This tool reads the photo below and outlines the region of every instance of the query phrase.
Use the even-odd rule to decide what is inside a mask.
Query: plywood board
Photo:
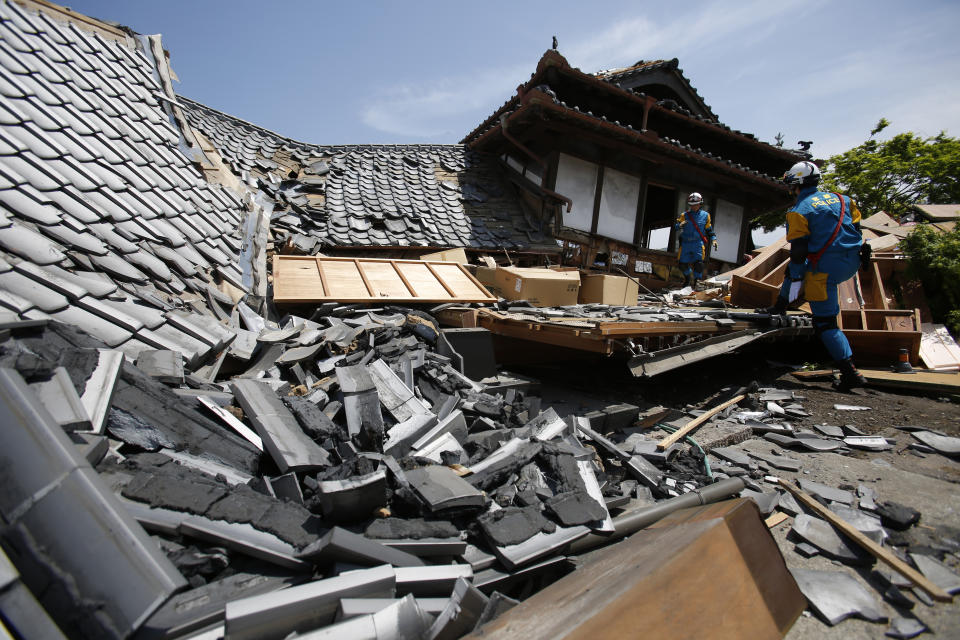
[[[273,266],[274,302],[278,304],[334,302],[352,303],[415,302],[430,303],[453,302],[496,302],[495,298],[461,265],[455,262],[399,260],[275,255]]]
[[[960,369],[960,348],[950,335],[945,326],[941,324],[924,323],[921,325],[922,333],[920,352],[920,358],[928,368],[943,371],[955,371]]]

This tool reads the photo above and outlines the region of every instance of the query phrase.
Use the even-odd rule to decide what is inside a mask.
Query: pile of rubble
[[[551,580],[571,569],[562,549],[593,532],[610,535],[617,531],[609,510],[632,501],[644,505],[693,491],[711,482],[701,453],[656,450],[656,443],[637,433],[616,445],[600,433],[631,427],[639,411],[635,406],[564,420],[534,397],[497,379],[486,385],[466,378],[430,315],[411,309],[325,305],[310,319],[288,316],[278,325],[245,312],[244,317],[257,349],[230,348],[219,369],[237,373],[219,384],[186,372],[179,352],[143,351],[133,363],[78,330],[53,322],[9,320],[2,352],[6,410],[19,427],[7,430],[3,449],[11,456],[4,517],[10,525],[5,539],[17,553],[16,566],[37,566],[37,575],[24,573],[20,579],[34,588],[38,579],[58,583],[55,596],[41,602],[60,627],[76,637],[121,637],[139,629],[144,637],[174,637],[219,621],[231,637],[280,637],[326,625],[353,616],[343,598],[416,595],[418,599],[384,600],[379,605],[419,611],[425,637],[456,637],[513,601],[496,591],[522,594],[542,575]],[[110,540],[100,523],[73,523],[67,536],[59,503],[33,498],[25,470],[60,492],[80,491],[59,475],[61,468],[78,470],[89,483],[81,491],[136,541],[136,559],[127,540]],[[60,463],[41,464],[31,438],[38,435],[63,447]],[[150,562],[124,577],[109,557],[126,554],[133,565]],[[102,580],[103,562],[117,568],[116,581]],[[129,515],[154,535],[154,542],[137,533]],[[283,608],[304,607],[302,615],[279,615]],[[88,544],[120,547],[90,553]],[[99,600],[96,617],[85,614]]]

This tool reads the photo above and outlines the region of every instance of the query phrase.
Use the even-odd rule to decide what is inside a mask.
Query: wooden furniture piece
[[[678,511],[635,535],[591,555],[577,570],[541,591],[467,637],[488,640],[539,639],[594,640],[634,638],[679,640],[683,639],[728,638],[774,639],[783,637],[806,607],[806,602],[789,571],[755,504],[748,499],[739,499]]]

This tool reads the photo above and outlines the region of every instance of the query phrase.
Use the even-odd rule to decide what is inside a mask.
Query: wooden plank
[[[368,295],[375,298],[377,294],[376,294],[369,281],[359,260],[354,260],[354,264],[356,269],[360,276]],[[322,263],[320,263],[321,267],[322,269]]]
[[[426,267],[447,293],[452,297],[456,296],[454,292],[451,288],[445,281],[436,268],[428,262],[429,263],[424,263]]]
[[[935,600],[946,602],[952,602],[952,596],[894,555],[818,502],[809,495],[784,479],[780,479],[778,483],[819,516],[827,521],[847,537],[869,552],[876,558],[911,581]]]
[[[960,348],[950,335],[945,326],[940,324],[925,323],[921,325],[922,333],[920,357],[923,362],[928,368],[947,371],[960,369]]]
[[[871,369],[858,369],[871,385],[937,393],[960,393],[960,373],[952,372],[936,372],[925,370],[915,369],[913,374],[902,374],[887,370]]]
[[[724,409],[744,399],[747,395],[741,394],[715,407],[695,418],[672,434],[660,441],[657,445],[658,450],[663,451],[676,442],[687,435],[699,426]]]
[[[358,258],[335,258],[319,256],[285,256],[275,255],[273,265],[274,302],[278,304],[334,301],[347,303],[358,302],[380,303],[385,302],[496,302],[495,298],[458,263]]]
[[[783,256],[779,255],[781,251],[786,251],[788,245],[785,235],[777,241],[760,250],[758,254],[751,260],[747,263],[725,273],[725,275],[746,277],[757,280],[768,274],[774,265],[783,260]]]
[[[417,263],[413,264],[397,261],[395,265],[399,273],[402,273],[420,299],[434,299],[444,301],[451,301],[452,297],[430,270],[426,263]]]
[[[731,304],[745,308],[761,308],[771,306],[775,303],[780,291],[779,287],[764,283],[748,278],[734,275],[731,282]]]
[[[409,292],[411,296],[415,298],[419,296],[415,289],[411,283],[404,274],[397,266],[397,261],[391,259],[390,264],[392,269],[393,268],[398,276],[401,280],[406,288]]]
[[[771,529],[788,520],[791,517],[787,514],[782,512],[775,512],[764,521],[768,529]]]
[[[324,297],[325,296],[329,295],[329,287],[326,281],[326,277],[323,268],[322,260],[318,257],[316,261],[317,271],[321,282],[321,286]]]
[[[788,257],[771,270],[771,271],[758,280],[761,282],[779,287],[782,284],[786,268],[790,261],[789,257]]]
[[[378,299],[392,298],[397,299],[407,297],[411,297],[411,293],[395,268],[390,262],[371,262],[364,263],[364,272],[370,285],[375,292]]]

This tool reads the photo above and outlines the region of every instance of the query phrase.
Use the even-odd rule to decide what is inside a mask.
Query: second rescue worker
[[[683,286],[691,285],[695,287],[698,280],[703,278],[703,262],[706,256],[706,247],[712,243],[713,250],[717,249],[717,243],[709,212],[701,208],[703,200],[701,194],[694,192],[687,198],[688,210],[680,215],[675,226],[679,234],[680,249],[679,254],[679,265],[684,276]],[[691,270],[693,274],[693,279],[691,283]]]

